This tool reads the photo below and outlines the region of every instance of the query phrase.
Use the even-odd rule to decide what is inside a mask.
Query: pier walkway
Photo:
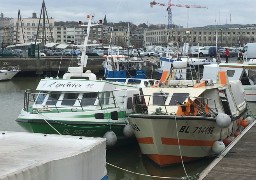
[[[229,180],[242,179],[247,180],[252,179],[256,179],[256,125],[256,121],[255,121],[245,128],[241,135],[236,138],[233,143],[230,144],[225,151],[210,164],[200,175],[199,179],[210,180]]]

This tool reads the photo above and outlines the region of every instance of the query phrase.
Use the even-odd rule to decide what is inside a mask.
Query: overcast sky
[[[138,25],[139,23],[158,24],[167,24],[167,14],[166,7],[154,6],[152,9],[149,4],[150,0],[45,0],[47,10],[49,17],[53,17],[57,21],[64,21],[68,20],[77,21],[85,21],[85,14],[91,13],[95,15],[95,20],[103,19],[106,14],[108,22],[128,21]],[[216,24],[255,24],[255,15],[256,1],[252,0],[176,0],[172,0],[172,4],[193,5],[207,6],[209,8],[190,8],[190,9],[179,7],[172,7],[173,23],[185,27],[197,27]],[[4,13],[4,17],[11,17],[16,18],[17,16],[18,9],[20,9],[22,18],[31,17],[33,12],[36,12],[39,17],[43,0],[0,0],[0,12]],[[169,0],[157,0],[157,2],[167,4]]]

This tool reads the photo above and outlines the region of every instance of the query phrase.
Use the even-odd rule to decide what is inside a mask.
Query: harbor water
[[[154,163],[145,156],[142,155],[137,144],[127,147],[120,147],[107,150],[107,168],[109,180],[140,180],[163,179],[181,179],[190,176],[190,179],[197,179],[197,175],[214,159],[212,158],[207,158],[192,162],[165,167],[160,167]],[[23,106],[24,91],[27,89],[35,90],[40,80],[40,77],[35,78],[27,77],[15,77],[9,81],[4,81],[0,82],[0,107],[0,131],[26,131],[17,124],[15,120]]]

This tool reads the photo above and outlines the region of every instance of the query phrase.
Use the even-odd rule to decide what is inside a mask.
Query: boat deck
[[[256,170],[255,172],[256,166],[256,143],[255,139],[256,135],[256,121],[255,121],[247,127],[241,134],[241,135],[237,137],[233,143],[228,146],[226,150],[207,167],[200,175],[200,179],[208,180],[219,179],[231,180],[236,179],[255,179],[256,175]]]

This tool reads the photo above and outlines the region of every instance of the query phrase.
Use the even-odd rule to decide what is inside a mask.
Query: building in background
[[[4,15],[2,12],[0,15],[0,38],[1,48],[3,48],[13,43],[13,25],[11,21],[12,21],[12,18],[4,17]]]
[[[86,28],[84,27],[79,26],[78,22],[62,22],[61,24],[57,23],[56,24],[54,28],[54,38],[56,43],[65,44],[72,44],[79,45],[83,44],[86,32]],[[102,32],[103,34],[102,28],[103,30],[102,26],[96,26],[91,28],[91,33],[89,38],[89,42],[95,44],[101,44],[102,42]]]
[[[91,28],[91,35],[89,41],[90,43],[99,44],[106,46],[110,45],[110,37],[112,32],[111,44],[125,48],[129,46],[135,48],[140,48],[150,46],[164,46],[176,44],[176,45],[181,46],[185,43],[196,46],[199,44],[200,46],[211,45],[216,45],[216,38],[219,46],[242,46],[247,43],[255,42],[256,38],[256,24],[246,25],[235,25],[229,24],[216,26],[212,25],[194,28],[185,28],[177,26],[171,29],[156,25],[147,26],[144,22],[144,26],[137,26],[129,22],[109,23],[105,15],[102,26],[96,26]],[[63,44],[72,44],[79,45],[83,43],[87,28],[79,26],[79,22],[57,22],[52,18],[48,18],[43,19],[39,17],[34,12],[30,18],[22,18],[21,15],[16,18],[4,17],[3,13],[0,14],[0,39],[1,47],[5,47],[9,45],[15,44],[32,43],[36,41],[41,42],[45,39],[45,44],[51,42]],[[128,29],[128,23],[130,28]]]
[[[213,26],[209,27],[191,28],[164,29],[152,30],[148,29],[144,31],[144,46],[148,46],[157,45],[165,46],[175,43],[179,45],[183,45],[184,43],[188,43],[195,46],[199,44],[200,46],[211,45],[216,45],[216,37],[217,39],[218,46],[242,46],[247,43],[251,42],[255,42],[256,38],[256,26],[252,25],[245,26],[232,27],[222,26],[217,27]]]
[[[34,14],[33,12],[32,17],[26,18],[14,18],[12,19],[13,33],[13,44],[30,43],[37,41],[38,42],[42,42],[45,38],[45,43],[52,42],[54,41],[53,32],[54,23],[54,19],[53,18],[45,19],[45,23],[42,18],[38,18],[35,12]]]

